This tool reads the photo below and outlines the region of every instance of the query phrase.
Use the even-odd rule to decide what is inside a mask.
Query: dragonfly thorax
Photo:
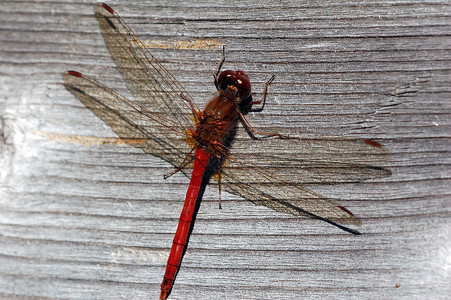
[[[231,99],[222,95],[218,95],[218,96],[210,100],[205,107],[204,111],[198,116],[197,123],[194,130],[193,129],[192,137],[196,142],[196,144],[207,150],[211,154],[218,157],[225,154],[224,144],[234,130],[235,130],[238,119],[238,105]]]

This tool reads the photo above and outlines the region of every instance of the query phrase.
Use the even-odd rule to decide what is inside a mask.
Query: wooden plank
[[[256,206],[233,195],[223,194],[223,210],[218,210],[218,193],[213,187],[207,190],[183,265],[170,299],[284,299],[311,298],[398,299],[447,299],[451,293],[449,248],[450,244],[451,84],[451,7],[447,1],[318,1],[300,2],[248,1],[238,4],[225,1],[115,1],[109,3],[150,47],[152,52],[187,89],[201,106],[215,93],[211,74],[220,56],[219,44],[227,45],[226,68],[246,70],[250,74],[255,93],[261,93],[264,83],[272,74],[276,75],[264,112],[248,117],[257,128],[276,127],[297,131],[378,139],[391,153],[392,177],[355,184],[310,187],[316,191],[343,203],[362,219],[362,236],[352,236],[319,221],[289,216]],[[113,132],[62,87],[61,73],[69,69],[82,71],[128,95],[100,35],[93,13],[94,2],[55,1],[51,2],[3,1],[0,5],[0,107],[1,127],[0,152],[0,297],[89,299],[156,298],[189,179],[178,174],[165,181],[162,175],[172,170],[170,165],[118,141]]]

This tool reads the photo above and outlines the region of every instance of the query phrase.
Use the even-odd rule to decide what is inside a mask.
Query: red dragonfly
[[[347,209],[333,201],[306,189],[302,184],[311,183],[348,183],[389,176],[391,171],[379,166],[388,160],[388,153],[382,145],[374,141],[330,136],[311,137],[301,139],[299,135],[287,135],[255,131],[244,118],[247,113],[263,111],[268,88],[274,76],[266,83],[262,98],[256,101],[252,99],[249,77],[242,71],[220,71],[225,59],[224,53],[214,73],[214,81],[218,93],[201,111],[179,82],[163,67],[119,16],[107,4],[97,4],[95,8],[95,14],[107,46],[128,88],[136,100],[131,101],[98,82],[76,71],[69,71],[63,75],[64,86],[78,98],[95,114],[108,124],[117,135],[134,146],[140,148],[145,152],[166,160],[176,168],[173,173],[179,171],[192,176],[168,261],[161,289],[160,299],[166,299],[171,291],[192,231],[195,218],[206,186],[213,174],[226,192],[238,195],[254,203],[297,216],[308,216],[324,221],[353,234],[361,234],[356,230],[344,225],[360,225],[361,221]],[[235,138],[239,122],[248,133],[249,138]]]

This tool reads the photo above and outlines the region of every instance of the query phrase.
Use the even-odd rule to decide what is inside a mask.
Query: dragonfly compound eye
[[[251,85],[247,74],[242,71],[238,70],[238,71],[227,70],[220,73],[218,80],[218,87],[221,92],[228,93],[243,100],[249,97],[251,93]]]

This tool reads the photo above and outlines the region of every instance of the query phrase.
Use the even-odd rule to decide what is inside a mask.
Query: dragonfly
[[[265,106],[268,89],[273,80],[274,75],[266,82],[261,99],[253,100],[250,79],[244,71],[221,70],[225,60],[224,46],[221,58],[213,74],[217,95],[201,110],[186,90],[150,52],[118,14],[108,4],[100,3],[95,6],[95,15],[107,47],[128,89],[134,98],[130,100],[95,80],[77,71],[68,71],[62,75],[65,87],[127,143],[168,162],[176,168],[168,176],[180,171],[191,179],[161,286],[160,300],[167,299],[171,292],[192,232],[195,220],[204,191],[211,178],[217,179],[220,195],[222,190],[242,197],[257,205],[263,205],[276,211],[298,216],[306,216],[324,221],[352,234],[361,234],[351,227],[361,225],[361,220],[343,206],[332,200],[305,188],[305,184],[331,184],[360,182],[364,180],[390,176],[391,171],[383,166],[388,160],[389,154],[385,147],[376,141],[338,136],[305,136],[295,133],[260,132],[254,129],[246,119],[246,115],[252,112],[261,112]],[[243,129],[247,135],[239,136],[238,132]]]

